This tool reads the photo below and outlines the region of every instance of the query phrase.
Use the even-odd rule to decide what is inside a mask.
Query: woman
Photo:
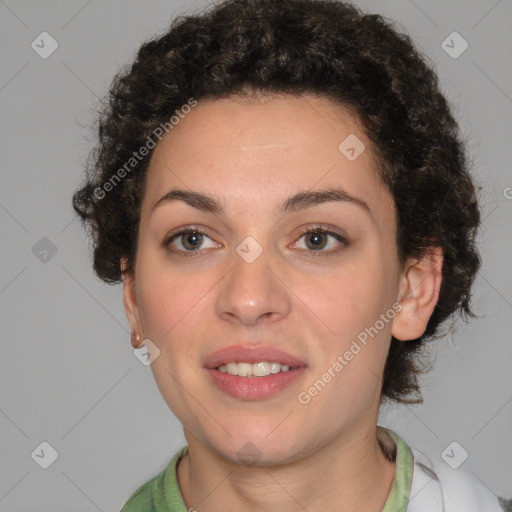
[[[379,406],[385,400],[408,403],[420,401],[418,353],[425,342],[438,334],[441,323],[457,312],[471,316],[470,289],[480,262],[474,239],[481,218],[458,128],[434,73],[406,35],[400,34],[378,15],[365,15],[349,3],[301,0],[228,0],[199,15],[177,18],[166,33],[142,45],[131,68],[116,77],[100,125],[100,141],[86,184],[74,195],[74,207],[94,235],[94,271],[108,283],[123,282],[124,307],[131,327],[133,348],[145,347],[154,377],[166,403],[183,425],[187,445],[174,455],[166,470],[141,486],[126,503],[122,511],[310,510],[365,511],[500,511],[505,503],[469,474],[435,464],[392,431],[377,425]]]

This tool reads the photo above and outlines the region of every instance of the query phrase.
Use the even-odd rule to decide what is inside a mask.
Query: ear
[[[132,333],[137,333],[140,339],[138,343],[135,338],[131,337],[131,343],[134,348],[138,348],[144,339],[141,321],[140,320],[140,313],[137,301],[134,275],[123,273],[127,265],[127,261],[125,257],[121,257],[121,265],[123,284],[123,302],[125,313],[129,322]]]
[[[422,335],[438,301],[442,278],[443,254],[441,247],[431,246],[420,260],[416,258],[408,258],[405,265],[404,270],[400,278],[399,294],[398,301],[402,307],[397,313],[393,321],[391,333],[396,339],[404,341],[418,338]]]

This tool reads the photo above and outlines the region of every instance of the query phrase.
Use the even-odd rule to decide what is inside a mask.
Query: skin
[[[438,247],[422,260],[408,259],[402,268],[398,262],[393,198],[379,180],[371,144],[352,112],[328,99],[312,95],[294,96],[280,95],[263,100],[227,99],[200,102],[159,142],[152,155],[142,204],[135,276],[124,275],[124,306],[131,328],[161,350],[151,366],[157,384],[167,404],[181,422],[190,451],[177,466],[178,481],[186,505],[201,511],[241,510],[297,510],[382,511],[394,477],[395,464],[385,458],[377,442],[376,433],[383,370],[392,335],[401,340],[415,339],[424,331],[438,299],[441,282],[442,254]],[[212,385],[203,367],[204,357],[216,350],[233,344],[275,346],[301,358],[309,366],[301,379],[271,398],[253,401],[231,398]],[[361,333],[399,302],[402,310],[305,406],[296,396],[314,384]],[[280,216],[274,210],[295,192],[339,187],[368,204],[370,211],[350,202],[327,202]],[[223,214],[205,213],[179,200],[164,202],[153,210],[155,203],[173,188],[212,194],[226,206]],[[199,255],[185,258],[187,235],[175,239],[166,250],[161,244],[167,235],[194,224],[206,231]],[[321,222],[348,239],[348,246],[325,234],[315,255],[300,229]],[[355,134],[367,147],[355,161],[349,161],[337,147],[350,134]],[[249,264],[235,250],[248,235],[255,239],[264,252]],[[256,446],[260,456],[256,463],[241,462],[238,452],[249,442]]]

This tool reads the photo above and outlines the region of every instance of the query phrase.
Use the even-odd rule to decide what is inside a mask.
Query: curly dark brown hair
[[[395,199],[397,246],[401,264],[408,256],[421,257],[430,245],[440,246],[444,254],[441,289],[438,302],[422,337],[405,342],[392,338],[383,378],[381,398],[406,403],[422,402],[417,376],[426,370],[421,361],[425,341],[440,338],[440,324],[457,311],[465,319],[476,316],[470,307],[470,290],[481,262],[475,242],[480,216],[475,189],[468,170],[469,161],[464,142],[447,100],[440,90],[437,76],[427,58],[416,49],[410,37],[396,29],[393,21],[376,14],[368,14],[351,4],[333,0],[228,0],[209,7],[201,15],[179,16],[173,20],[168,31],[142,44],[133,63],[117,73],[97,119],[99,140],[86,165],[86,181],[73,195],[73,206],[94,242],[94,271],[101,279],[110,284],[121,282],[120,257],[127,257],[128,265],[124,272],[134,275],[141,204],[144,192],[144,179],[152,151],[142,157],[137,153],[155,133],[157,127],[169,122],[170,117],[192,98],[196,100],[277,93],[294,94],[313,93],[334,100],[357,113],[378,157],[380,178]],[[133,165],[127,172],[125,163],[131,160]]]

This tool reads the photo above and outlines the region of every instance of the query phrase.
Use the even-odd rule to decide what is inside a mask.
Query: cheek
[[[167,265],[145,265],[141,264],[139,275],[141,286],[140,301],[141,317],[145,335],[159,347],[164,355],[167,351],[166,364],[174,367],[179,366],[184,368],[184,363],[193,364],[198,352],[197,344],[204,335],[204,322],[211,326],[211,298],[218,280],[213,275],[206,273],[197,273],[178,271]]]
[[[194,411],[196,415],[201,415],[201,410],[196,410],[197,405],[192,397],[201,396],[201,390],[195,388],[196,382],[191,377],[190,368],[196,367],[201,340],[205,339],[204,329],[205,317],[205,308],[208,308],[208,292],[216,283],[209,283],[205,275],[182,275],[154,267],[140,273],[141,288],[145,291],[141,295],[141,314],[146,336],[156,344],[160,351],[159,356],[151,366],[156,383],[167,404],[176,416],[184,420]],[[183,389],[188,390],[184,395]]]
[[[143,315],[148,331],[160,337],[179,326],[189,315],[194,315],[194,309],[201,309],[201,299],[204,295],[206,286],[204,279],[191,276],[172,276],[155,273],[147,276],[144,282],[144,292],[141,296]]]
[[[381,270],[374,265],[365,265],[359,264],[344,268],[338,272],[321,278],[305,279],[296,286],[305,305],[320,318],[333,334],[339,339],[346,340],[351,339],[366,327],[373,324],[380,314],[384,312],[386,302],[385,289],[381,276]]]
[[[317,353],[318,357],[310,385],[320,378],[324,382],[329,381],[328,390],[317,402],[318,407],[332,407],[343,413],[343,407],[358,409],[378,395],[380,388],[380,377],[388,353],[391,324],[390,316],[384,323],[380,319],[389,307],[389,292],[388,275],[383,267],[374,257],[365,262],[362,257],[356,264],[351,265],[328,277],[301,282],[301,286],[307,300],[304,301],[328,329],[323,329],[317,340],[322,347],[322,353]],[[326,372],[330,371],[335,377]]]

